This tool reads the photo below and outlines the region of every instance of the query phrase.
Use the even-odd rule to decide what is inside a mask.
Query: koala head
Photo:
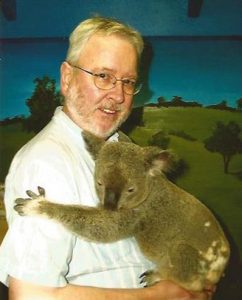
[[[88,149],[95,159],[95,184],[97,193],[101,204],[104,208],[113,210],[134,208],[140,205],[147,197],[150,191],[152,184],[152,177],[159,175],[160,177],[164,170],[168,168],[169,162],[171,156],[169,152],[156,147],[141,147],[132,143],[122,142],[106,142],[88,134],[88,138],[85,137],[88,147]]]

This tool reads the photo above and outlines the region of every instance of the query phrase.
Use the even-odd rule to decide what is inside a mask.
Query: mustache
[[[123,106],[121,104],[109,103],[104,103],[100,105],[97,108],[97,109],[106,110],[104,109],[114,111],[118,112],[123,111]]]

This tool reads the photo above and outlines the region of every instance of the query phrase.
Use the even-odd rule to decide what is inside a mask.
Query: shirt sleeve
[[[76,203],[75,188],[71,183],[70,173],[63,157],[56,155],[52,157],[49,152],[47,156],[42,152],[41,158],[33,158],[29,157],[19,163],[17,158],[14,162],[6,181],[6,192],[5,199],[9,229],[0,248],[0,280],[8,285],[8,276],[37,284],[48,286],[63,286],[67,284],[66,277],[76,241],[76,237],[65,229],[63,226],[53,221],[38,217],[21,217],[13,210],[14,200],[19,197],[26,197],[25,190],[30,189],[36,191],[37,186],[43,186],[46,190],[47,198],[57,202],[68,203]]]

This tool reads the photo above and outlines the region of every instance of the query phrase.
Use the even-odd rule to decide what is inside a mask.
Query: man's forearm
[[[67,286],[58,288],[40,286],[12,278],[10,278],[9,289],[9,300],[62,300],[110,300],[142,300],[149,299],[149,289],[113,289],[99,288],[84,286],[80,286],[68,284]]]
[[[80,286],[68,284],[67,286],[58,288],[39,286],[12,278],[10,278],[9,291],[9,300],[115,300],[180,300],[205,300],[212,299],[213,289],[197,293],[190,293],[177,285],[169,281],[163,281],[149,288],[129,289],[116,289],[100,288],[84,286]]]
[[[81,286],[69,285],[59,291],[59,295],[58,300],[80,300],[98,300],[133,300],[137,300],[154,299],[149,297],[149,293],[148,289],[141,289],[143,288],[135,289],[118,289],[98,288],[85,286]]]

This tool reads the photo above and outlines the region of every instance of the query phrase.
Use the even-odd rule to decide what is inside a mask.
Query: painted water
[[[236,107],[236,101],[242,97],[242,40],[238,39],[218,38],[179,38],[147,37],[146,39],[150,46],[152,55],[150,64],[148,80],[149,88],[151,92],[149,99],[142,99],[142,103],[152,102],[156,102],[158,97],[163,96],[169,101],[173,96],[181,96],[184,100],[191,101],[196,101],[204,105],[215,104],[225,100],[229,106]],[[28,98],[31,97],[34,87],[33,80],[38,77],[40,78],[46,75],[56,80],[57,86],[59,89],[59,70],[61,62],[65,59],[65,56],[68,45],[68,39],[54,39],[13,39],[1,41],[0,56],[0,119],[11,117],[18,115],[28,115],[28,109],[25,103]],[[143,98],[141,93],[139,99]],[[136,105],[140,104],[136,100]]]

